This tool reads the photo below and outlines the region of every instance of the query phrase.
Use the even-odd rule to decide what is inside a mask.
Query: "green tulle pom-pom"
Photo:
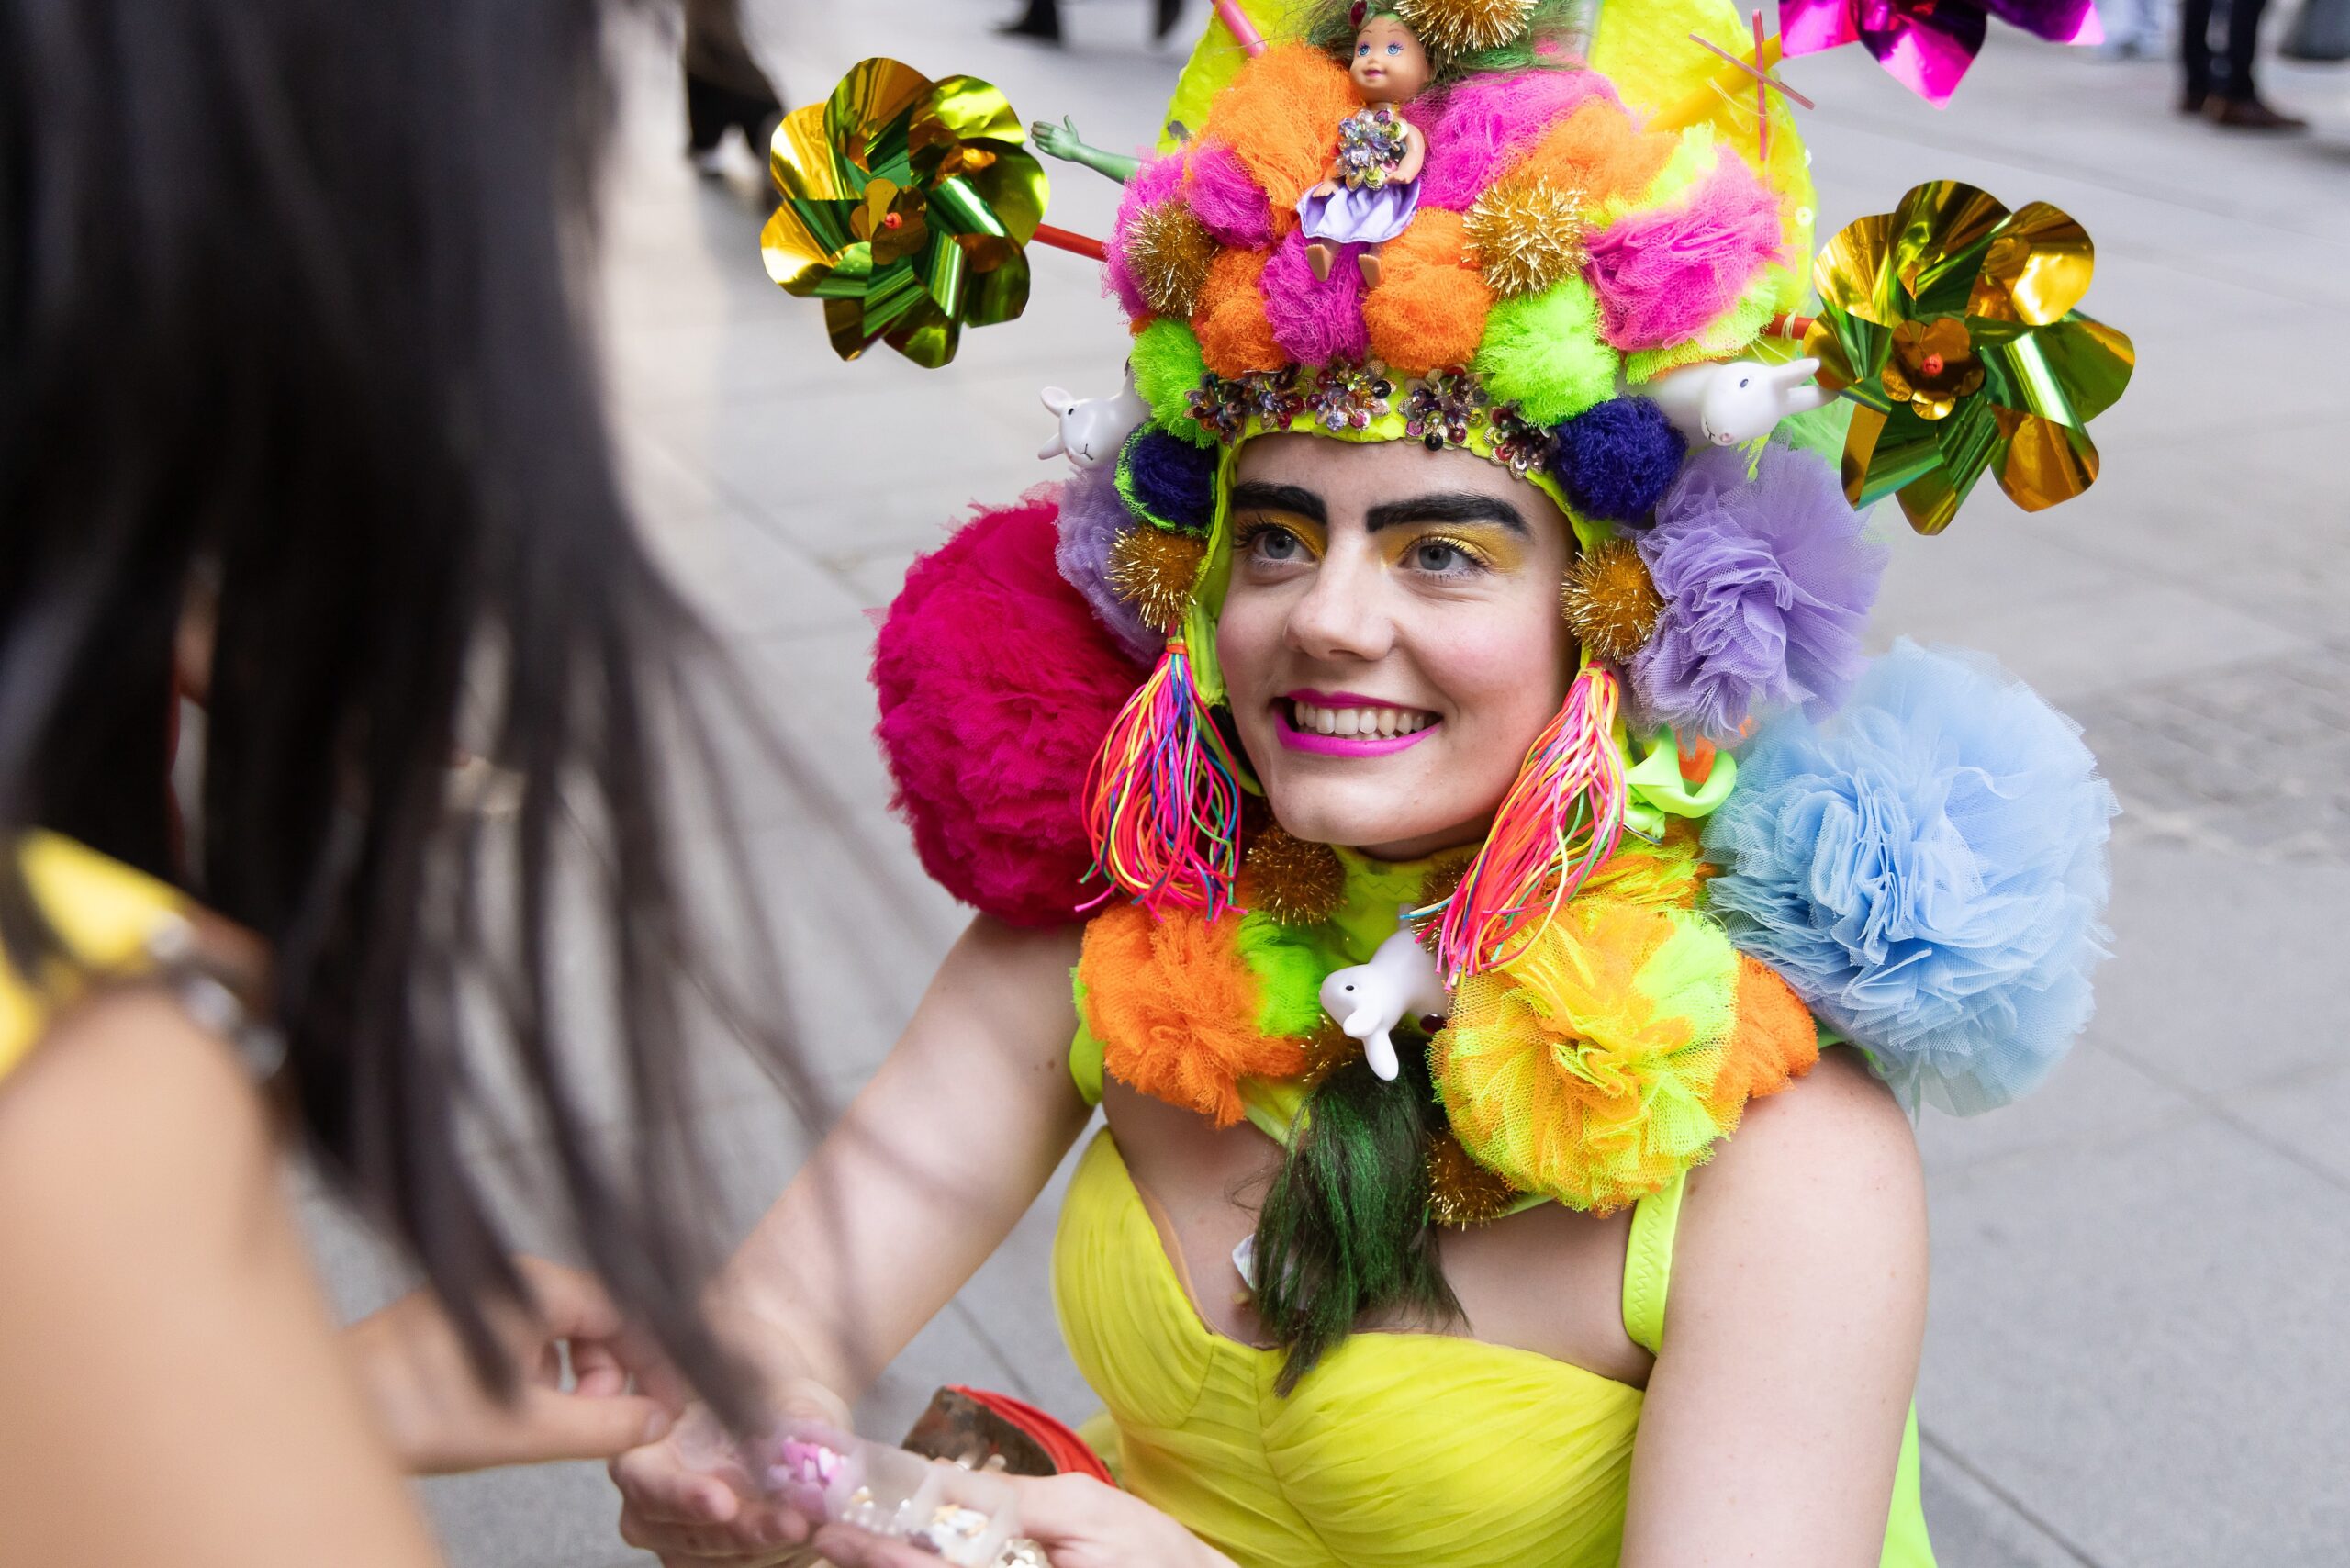
[[[1178,436],[1202,447],[1215,444],[1215,434],[1189,417],[1189,394],[1200,386],[1207,371],[1198,341],[1187,323],[1164,316],[1151,321],[1132,342],[1130,363],[1136,392],[1151,409],[1154,422]]]
[[[1515,402],[1524,418],[1538,425],[1553,426],[1614,396],[1620,357],[1599,336],[1599,303],[1588,284],[1579,277],[1569,277],[1542,294],[1502,300],[1492,310],[1472,367],[1497,402]]]

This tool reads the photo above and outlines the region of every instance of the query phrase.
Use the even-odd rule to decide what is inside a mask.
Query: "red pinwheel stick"
[[[1101,241],[1047,225],[1038,224],[1033,238],[1037,242],[1099,262],[1106,260],[1105,247]]]

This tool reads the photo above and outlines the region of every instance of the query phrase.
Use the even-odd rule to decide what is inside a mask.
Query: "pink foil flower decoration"
[[[1783,53],[1789,58],[1859,42],[1896,78],[1938,107],[1945,104],[1974,61],[1986,33],[1986,16],[1994,16],[2048,40],[2069,44],[2098,44],[2105,38],[2092,0],[1779,0],[1779,17]]]

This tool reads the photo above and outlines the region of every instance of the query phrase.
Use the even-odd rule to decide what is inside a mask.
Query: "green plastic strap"
[[[1725,749],[1717,752],[1706,782],[1693,788],[1681,773],[1677,738],[1669,727],[1649,738],[1649,753],[1626,771],[1628,798],[1627,822],[1633,830],[1652,838],[1662,833],[1666,815],[1700,819],[1715,812],[1729,797],[1736,784],[1736,761]]]
[[[1072,983],[1078,1020],[1069,1048],[1069,1061],[1071,1079],[1088,1105],[1099,1105],[1102,1096],[1104,1049],[1102,1042],[1094,1035],[1087,1022],[1087,997],[1085,984],[1072,973]]]
[[[1623,1319],[1628,1338],[1652,1354],[1661,1353],[1668,1289],[1678,1216],[1686,1182],[1685,1170],[1664,1188],[1636,1203],[1627,1248],[1622,1293]]]

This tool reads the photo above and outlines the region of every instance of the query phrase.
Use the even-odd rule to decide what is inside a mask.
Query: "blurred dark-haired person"
[[[729,990],[694,942],[667,823],[712,780],[698,767],[715,656],[641,553],[613,479],[576,289],[600,127],[610,119],[602,7],[584,0],[0,0],[0,1565],[409,1568],[436,1560],[401,1473],[613,1450],[664,1428],[686,1388],[740,1417],[754,1398],[699,1318],[699,1165],[682,1130],[682,1039]],[[297,1145],[414,1260],[431,1289],[338,1338],[280,1191],[278,1155]],[[520,1087],[499,1104],[556,1151],[548,1220],[575,1238],[594,1278],[518,1259],[461,1148],[465,1131],[505,1124],[476,1089],[489,1069]],[[175,638],[193,627],[209,690],[199,823],[177,845],[165,781]],[[449,760],[460,741],[514,782],[515,809],[494,822],[451,810]],[[573,1381],[552,1384],[555,1343],[568,1344]]]

